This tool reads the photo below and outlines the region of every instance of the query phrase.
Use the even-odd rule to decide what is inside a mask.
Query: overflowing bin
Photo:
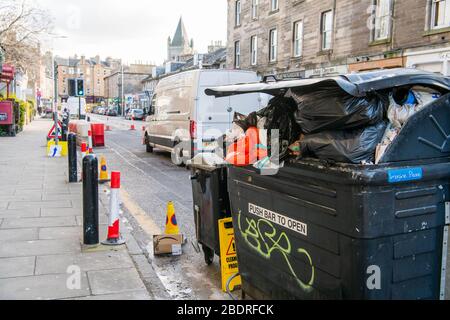
[[[241,167],[231,166],[228,171],[228,184],[240,271],[243,283],[243,291],[254,298],[265,299],[443,299],[445,295],[446,263],[448,248],[450,217],[450,93],[450,79],[426,73],[399,70],[330,79],[286,81],[272,83],[215,88],[206,91],[218,97],[255,92],[262,92],[281,97],[291,88],[306,88],[310,93],[319,82],[334,83],[353,96],[363,96],[367,93],[404,86],[427,85],[440,91],[442,96],[410,117],[394,140],[386,147],[376,163],[340,163],[319,158],[300,157],[286,160],[275,175],[263,175],[256,166]]]
[[[219,227],[219,220],[231,217],[230,205],[227,187],[227,171],[226,166],[208,161],[204,158],[214,156],[210,154],[200,154],[190,162],[193,195],[194,211],[194,216],[197,241],[201,244],[204,253],[205,261],[208,265],[212,264],[216,254],[220,256]]]

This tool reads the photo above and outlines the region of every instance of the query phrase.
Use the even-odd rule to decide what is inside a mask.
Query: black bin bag
[[[332,130],[344,130],[355,129],[376,124],[383,120],[384,115],[389,105],[389,99],[387,95],[374,92],[368,94],[364,97],[355,97],[347,93],[337,86],[329,85],[322,85],[321,87],[312,89],[299,88],[290,90],[286,93],[286,97],[290,97],[294,99],[298,106],[296,114],[296,120],[305,134],[315,133]]]
[[[386,122],[380,122],[378,124],[360,129],[339,131],[327,131],[315,134],[306,135],[301,142],[301,151],[302,157],[315,157],[324,160],[343,163],[361,164],[362,162],[371,163],[375,162],[375,153],[377,145],[381,142],[387,126]]]

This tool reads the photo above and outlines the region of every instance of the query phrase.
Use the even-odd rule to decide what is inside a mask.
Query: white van
[[[161,149],[172,153],[172,158],[179,165],[182,159],[190,159],[197,154],[203,152],[208,152],[208,147],[219,137],[225,134],[227,130],[231,128],[235,111],[245,115],[261,109],[266,106],[268,100],[266,96],[258,93],[216,99],[205,94],[205,89],[218,86],[245,83],[258,82],[259,78],[255,72],[234,70],[194,70],[180,73],[161,79],[156,88],[152,101],[152,109],[154,114],[147,118],[147,123],[144,140],[148,152],[153,152],[153,148]]]
[[[80,115],[80,119],[82,120],[86,118],[86,99],[84,98],[73,97],[69,97],[67,101],[67,103],[62,105],[62,109],[63,111],[66,107],[69,112],[71,120],[72,119],[78,119],[79,113]],[[81,110],[81,115],[80,113]]]

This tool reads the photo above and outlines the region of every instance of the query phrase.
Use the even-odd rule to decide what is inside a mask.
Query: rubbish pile
[[[344,163],[370,165],[379,163],[383,155],[411,116],[422,110],[428,105],[441,97],[441,93],[434,89],[422,86],[407,86],[368,92],[363,97],[356,97],[346,92],[337,85],[323,84],[321,86],[293,88],[286,90],[282,95],[274,97],[265,108],[246,117],[236,113],[233,126],[226,138],[228,145],[226,161],[234,166],[243,166],[252,165],[256,168],[260,169],[278,166],[288,159],[316,158],[332,163]],[[278,132],[278,140],[272,137]]]

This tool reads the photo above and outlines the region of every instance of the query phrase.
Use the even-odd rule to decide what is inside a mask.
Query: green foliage
[[[7,100],[12,100],[14,105],[15,123],[17,127],[18,132],[22,131],[24,126],[30,122],[31,122],[35,115],[34,102],[32,101],[25,101],[18,99],[15,95],[10,95],[10,98]],[[0,125],[0,136],[5,135],[7,130]],[[8,99],[0,97],[0,101]]]

